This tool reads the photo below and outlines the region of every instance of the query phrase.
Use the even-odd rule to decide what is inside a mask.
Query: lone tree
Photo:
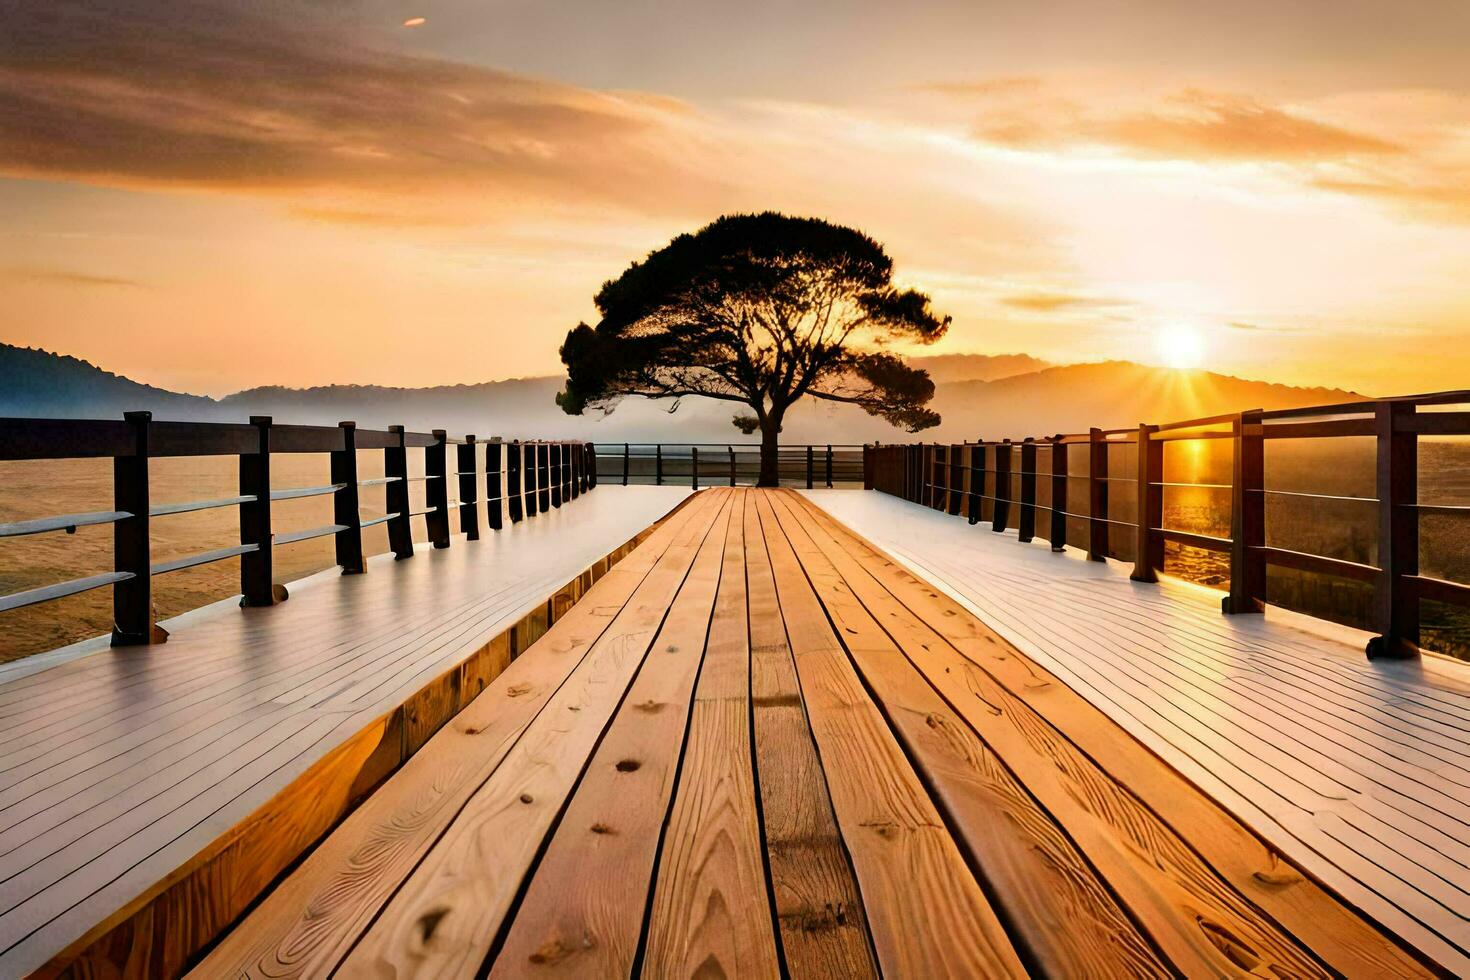
[[[569,332],[560,352],[569,376],[557,402],[567,414],[580,415],[589,407],[609,412],[626,395],[676,399],[694,395],[739,403],[750,410],[735,414],[732,424],[746,434],[761,432],[760,486],[778,485],[777,445],[786,411],[802,396],[854,405],[912,433],[939,424],[940,415],[926,407],[935,389],[926,371],[910,367],[886,348],[897,339],[928,344],[943,336],[951,319],[933,314],[927,295],[892,286],[892,261],[879,243],[858,231],[819,220],[770,213],[724,216],[693,234],[681,235],[601,288],[594,301],[603,317],[594,329],[583,322]]]

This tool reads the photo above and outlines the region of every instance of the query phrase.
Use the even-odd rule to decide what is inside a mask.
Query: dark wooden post
[[[367,571],[363,555],[355,433],[355,421],[344,421],[339,424],[343,441],[342,448],[330,453],[330,480],[339,487],[333,495],[334,523],[340,526],[334,537],[336,560],[344,575],[361,574]]]
[[[910,469],[909,477],[910,481],[908,498],[911,502],[920,503],[924,500],[924,473],[925,447],[921,444],[910,445],[909,461]]]
[[[1164,559],[1164,542],[1157,529],[1163,526],[1163,464],[1164,442],[1153,437],[1158,428],[1140,423],[1137,439],[1136,518],[1135,561],[1131,579],[1142,582],[1157,582],[1157,571],[1162,570]]]
[[[625,443],[624,448],[622,476],[622,486],[629,486],[630,462],[630,445]]]
[[[880,451],[876,443],[871,448],[865,443],[863,447],[863,486],[865,490],[873,490],[875,482],[874,475],[875,469],[879,464]],[[885,472],[885,483],[887,475]]]
[[[459,511],[460,527],[467,540],[477,540],[479,536],[479,511],[477,499],[478,482],[476,468],[475,438],[474,434],[467,434],[463,443],[456,446],[458,486],[460,504]]]
[[[814,452],[813,447],[809,444],[806,449],[805,487],[809,489],[813,488],[814,482]]]
[[[729,458],[729,484],[732,488],[737,485],[737,473],[735,452],[732,445],[727,445],[727,451]]]
[[[503,526],[502,501],[503,496],[501,466],[502,445],[498,438],[485,445],[486,496],[487,526],[493,531],[500,531]]]
[[[974,446],[968,447],[969,457],[969,479],[967,507],[967,520],[970,525],[978,524],[981,518],[983,503],[985,448],[982,442],[977,442]]]
[[[583,445],[575,443],[566,443],[566,452],[569,464],[568,483],[570,498],[575,499],[580,498],[584,485],[585,457]]]
[[[564,501],[578,498],[580,490],[578,485],[579,475],[579,459],[576,444],[569,442],[562,442],[563,479],[564,485],[563,497]]]
[[[1420,639],[1420,603],[1411,583],[1404,579],[1418,574],[1419,545],[1417,432],[1413,429],[1416,409],[1413,403],[1380,402],[1374,407],[1377,448],[1378,544],[1378,564],[1381,570],[1375,587],[1375,625],[1381,634],[1366,645],[1369,659],[1411,657],[1418,654]]]
[[[544,513],[550,511],[551,491],[550,445],[543,442],[537,444],[537,471],[538,505],[540,511]]]
[[[662,444],[655,444],[655,485],[663,485],[663,471]]]
[[[539,510],[538,467],[538,444],[534,442],[527,442],[522,445],[525,510],[527,517],[535,516]]]
[[[698,490],[698,448],[691,445],[691,489]]]
[[[955,516],[960,515],[963,492],[963,467],[962,454],[963,446],[953,445],[948,448],[947,454],[948,460],[948,474],[946,482],[948,489],[945,508],[946,513]]]
[[[549,473],[549,484],[550,500],[552,508],[558,508],[562,505],[563,489],[563,471],[561,447],[561,442],[554,442],[547,446]]]
[[[150,645],[166,641],[168,633],[156,624],[151,589],[150,491],[149,484],[149,434],[151,411],[123,413],[132,430],[133,451],[131,455],[114,457],[114,510],[130,514],[113,524],[114,550],[114,571],[132,576],[113,585],[114,622],[111,634],[111,646]]]
[[[926,468],[928,488],[926,503],[932,509],[942,509],[940,502],[940,492],[945,492],[941,486],[945,465],[942,447],[936,443],[929,450],[929,464]]]
[[[995,446],[995,499],[992,526],[993,532],[1003,532],[1008,528],[1009,504],[1011,497],[1011,476],[1012,442],[1008,439]]]
[[[242,545],[256,545],[256,550],[242,554],[240,563],[241,607],[268,606],[284,600],[289,596],[284,586],[273,583],[273,565],[271,499],[270,434],[272,420],[271,416],[252,416],[249,423],[257,429],[259,439],[257,452],[239,456],[239,496],[255,498],[241,504],[239,510],[240,540]]]
[[[586,475],[586,489],[590,490],[596,487],[598,483],[597,457],[595,444],[591,443],[587,443],[586,448],[589,464]]]
[[[830,444],[826,446],[825,465],[825,486],[832,489],[833,483],[833,451]]]
[[[1261,411],[1244,412],[1232,421],[1233,444],[1231,585],[1229,594],[1222,598],[1222,611],[1228,614],[1263,613],[1266,594],[1266,564],[1263,552],[1265,541],[1264,449]]]
[[[524,459],[524,448],[519,440],[514,440],[506,448],[506,492],[508,513],[512,524],[519,523],[524,518],[524,501],[522,489],[522,466]]]
[[[1053,552],[1064,551],[1067,541],[1068,474],[1069,463],[1068,456],[1068,446],[1062,435],[1052,436],[1051,487],[1051,520],[1050,545]]]
[[[404,425],[391,425],[387,430],[397,436],[397,445],[387,447],[384,451],[385,479],[385,505],[388,516],[387,527],[390,548],[396,559],[401,560],[412,557],[414,553],[412,538],[410,496],[408,481],[407,452],[404,440]]]
[[[449,548],[450,543],[447,468],[447,432],[435,429],[431,431],[436,442],[425,448],[426,498],[426,528],[429,541],[435,549]]]
[[[1033,438],[1027,437],[1021,445],[1020,452],[1021,477],[1020,482],[1020,504],[1018,514],[1018,540],[1022,543],[1029,543],[1034,539],[1036,506],[1037,447]]]
[[[1104,561],[1109,547],[1108,534],[1109,501],[1108,486],[1108,445],[1101,429],[1095,427],[1090,429],[1089,438],[1089,536],[1088,559],[1094,561]]]

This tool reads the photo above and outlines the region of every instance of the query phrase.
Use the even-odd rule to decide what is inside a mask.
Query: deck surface
[[[1412,976],[1426,973],[1419,961],[1256,837],[1093,705],[942,592],[912,576],[795,492],[713,489],[698,494],[596,584],[577,605],[355,811],[197,965],[198,976],[607,976],[872,977],[1137,976]]]
[[[291,600],[274,608],[241,610],[229,600],[169,621],[171,639],[162,646],[109,649],[103,640],[14,664],[0,674],[0,977],[18,976],[40,966],[224,835],[299,775],[436,676],[460,663],[568,582],[672,509],[688,492],[672,488],[621,488],[584,495],[558,509],[440,552],[423,546],[412,560],[372,559],[367,575],[344,577],[332,570],[291,585]]]
[[[1361,641],[1309,631],[1297,616],[1221,616],[1218,593],[1180,583],[1153,585],[1129,582],[1127,566],[1052,554],[1046,542],[1027,543],[890,496],[809,491],[807,496],[924,578],[938,586],[1235,813],[1270,843],[1357,906],[1461,976],[1470,971],[1470,665],[1431,657],[1409,662],[1366,662]]]

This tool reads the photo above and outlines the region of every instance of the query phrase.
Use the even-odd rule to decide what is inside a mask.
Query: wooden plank
[[[1100,808],[1097,821],[1141,819],[1136,831],[1161,842],[1187,833],[1187,852],[1168,849],[1180,859],[1194,858],[1206,868],[1200,881],[1223,880],[1233,892],[1337,970],[1348,976],[1423,976],[1425,968],[1337,898],[1261,842],[1254,834],[1075,691],[1011,646],[944,593],[922,581],[812,504],[814,517],[891,597],[887,600],[856,577],[869,608],[882,608],[943,637],[920,653],[906,647],[906,652],[953,705],[978,705],[966,715],[1015,770],[1019,762],[1043,747],[1047,761],[1036,766],[1037,777],[1063,781],[1048,792],[1079,801],[1092,799],[1093,786],[1110,783],[1127,791],[1103,797],[1127,806],[1112,817]],[[1023,778],[1039,799],[1046,784]],[[1058,766],[1057,757],[1074,761],[1076,767]],[[1131,848],[1122,851],[1124,857],[1141,853]],[[1147,871],[1156,866],[1133,862]]]
[[[1173,972],[1066,834],[1008,770],[1005,763],[934,690],[898,647],[884,629],[895,630],[895,610],[881,606],[864,608],[872,592],[851,583],[862,571],[815,523],[809,509],[783,494],[774,502],[779,522],[845,647],[943,811],[1020,951],[1033,972],[1049,976],[1173,976]],[[873,617],[883,615],[883,627]]]
[[[865,912],[839,831],[802,700],[793,656],[788,642],[756,506],[748,502],[744,518],[751,656],[751,687],[754,748],[769,872],[784,962],[792,977],[864,978],[878,976]]]
[[[727,492],[728,500],[699,553],[622,705],[596,748],[518,908],[490,973],[490,977],[555,976],[629,976],[633,969],[659,845],[679,767],[694,686],[704,655],[729,535],[733,533],[738,547],[740,530],[730,511],[739,495]],[[494,932],[480,935],[470,947],[482,957],[490,950]]]
[[[748,623],[744,531],[748,494],[742,494],[729,526],[714,613],[696,689],[679,781],[659,860],[642,970],[649,976],[776,977],[780,975],[766,880],[752,765],[750,711],[750,639]]]
[[[506,670],[447,727],[335,831],[236,928],[232,930],[196,969],[196,976],[266,976],[323,974],[335,967],[359,935],[477,788],[485,783],[545,706],[568,684],[591,672],[582,666],[598,642],[615,642],[609,633],[623,609],[646,588],[658,589],[658,580],[648,581],[656,566],[682,558],[667,554],[701,517],[694,508],[665,523],[645,545],[616,566],[530,655],[509,664],[507,642],[502,645]]]
[[[705,536],[712,518],[706,506],[698,508],[694,519],[615,621],[570,682],[559,689],[487,781],[467,801],[432,850],[420,861],[339,968],[344,976],[475,972],[483,962],[545,837],[654,640],[661,620],[705,543],[719,550],[724,539]],[[720,491],[709,491],[708,503],[724,508]]]
[[[789,545],[780,533],[767,494],[758,497],[766,545],[770,555],[780,604],[812,727],[839,824],[851,854],[879,960],[885,974],[918,977],[957,976],[1027,976],[1005,932],[919,780],[847,660]]]

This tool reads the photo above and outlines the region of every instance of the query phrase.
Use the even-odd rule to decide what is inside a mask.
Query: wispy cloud
[[[1267,161],[1318,161],[1400,153],[1403,148],[1388,140],[1246,96],[1187,90],[1146,109],[1091,109],[1071,99],[1050,98],[983,115],[972,130],[978,139],[1018,148],[1057,148],[1082,144],[1107,146],[1135,156],[1157,159]]]
[[[1038,291],[1006,296],[1001,299],[1000,303],[1013,308],[1038,312],[1047,312],[1072,309],[1099,309],[1125,306],[1130,305],[1129,301],[1120,299],[1074,294],[1063,292]]]
[[[142,281],[126,278],[91,274],[62,269],[35,267],[11,267],[3,270],[3,277],[18,281],[62,284],[71,286],[127,288],[144,288],[148,285]]]
[[[542,197],[655,209],[678,203],[681,188],[701,188],[689,108],[667,98],[597,91],[470,65],[373,49],[339,29],[298,17],[291,22],[268,21],[242,5],[169,1],[141,5],[112,0],[28,4],[9,20],[0,48],[0,173],[124,186],[162,186],[258,193],[362,191],[416,195],[472,190],[486,203]]]

